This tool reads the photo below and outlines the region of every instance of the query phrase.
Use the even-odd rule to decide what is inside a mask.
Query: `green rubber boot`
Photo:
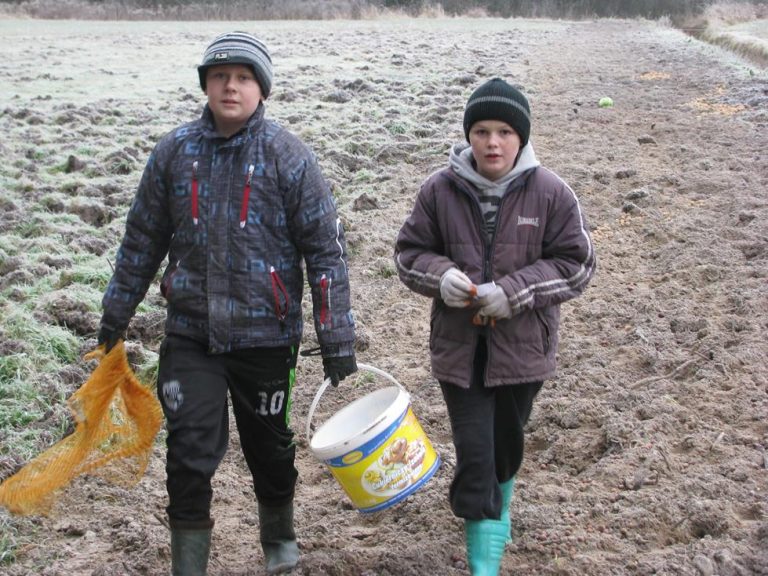
[[[472,576],[498,576],[509,530],[508,526],[503,520],[484,519],[486,520],[465,520],[465,526],[468,562]]]
[[[502,499],[502,509],[500,519],[501,521],[505,522],[508,527],[507,543],[512,541],[512,529],[510,515],[510,507],[514,492],[515,478],[514,476],[506,482],[500,484],[503,498]]]
[[[267,574],[278,574],[290,572],[298,564],[299,552],[293,525],[293,503],[278,507],[268,507],[259,503],[260,539],[265,558]]]
[[[171,526],[171,550],[172,576],[206,576],[211,542],[211,528],[180,528]]]

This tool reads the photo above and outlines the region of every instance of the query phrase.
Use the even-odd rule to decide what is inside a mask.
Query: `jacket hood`
[[[468,181],[481,190],[503,187],[504,188],[521,174],[540,165],[530,140],[521,150],[514,166],[510,172],[496,181],[489,180],[476,171],[471,146],[464,142],[454,145],[450,151],[449,164],[457,175]]]

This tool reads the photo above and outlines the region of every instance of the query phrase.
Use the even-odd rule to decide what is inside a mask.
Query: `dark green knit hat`
[[[272,61],[266,45],[254,36],[245,32],[231,32],[220,35],[213,40],[204,53],[202,62],[198,67],[201,89],[206,90],[206,77],[207,69],[213,66],[228,64],[243,64],[251,67],[260,86],[263,96],[267,98],[271,90],[273,75]]]
[[[469,141],[469,133],[473,124],[482,120],[496,120],[505,122],[515,130],[521,139],[521,147],[527,145],[530,134],[530,109],[528,101],[521,92],[500,78],[493,78],[479,87],[471,94],[465,108],[463,124],[466,139]]]

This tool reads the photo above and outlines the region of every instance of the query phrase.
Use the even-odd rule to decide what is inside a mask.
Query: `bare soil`
[[[424,177],[446,163],[449,144],[462,139],[461,116],[469,91],[496,74],[520,86],[529,96],[534,114],[532,141],[540,159],[574,187],[588,216],[599,259],[599,272],[583,297],[565,305],[558,377],[544,385],[528,427],[527,454],[513,504],[514,541],[506,547],[503,575],[768,575],[768,341],[768,79],[765,72],[725,52],[655,23],[634,21],[548,22],[461,20],[401,22],[287,23],[262,26],[277,67],[275,91],[267,110],[312,145],[335,188],[350,243],[354,306],[359,325],[359,360],[388,371],[410,391],[416,415],[443,462],[427,485],[397,506],[366,516],[355,509],[324,465],[312,456],[303,430],[309,405],[320,383],[321,367],[317,360],[302,360],[293,404],[300,476],[296,500],[296,524],[302,556],[296,575],[467,575],[462,522],[451,515],[446,498],[455,462],[446,410],[428,365],[428,301],[407,291],[396,277],[391,259],[393,242]],[[38,138],[91,165],[75,198],[49,186],[49,203],[78,215],[85,228],[61,232],[74,250],[111,257],[119,238],[122,220],[153,138],[200,110],[194,65],[213,25],[164,26],[116,31],[89,39],[75,28],[49,36],[32,29],[23,38],[65,64],[79,52],[92,59],[97,46],[126,93],[111,96],[94,80],[86,96],[58,92],[76,84],[78,71],[41,78],[46,66],[17,71],[32,60],[4,61],[0,69],[10,95],[3,98],[1,154],[20,164],[29,187],[25,198],[5,201],[2,229],[45,195],[23,152]],[[119,488],[93,477],[80,478],[62,495],[51,515],[21,525],[34,543],[17,552],[17,561],[0,569],[6,575],[160,575],[169,571],[169,539],[165,521],[164,453],[161,437],[144,478],[134,488]],[[215,480],[214,529],[210,575],[263,574],[256,506],[235,433]],[[371,386],[345,383],[325,395],[316,416],[317,423]],[[155,350],[162,323],[145,311],[136,318],[134,344]],[[89,338],[99,317],[63,297],[68,320]],[[182,46],[177,70],[159,56],[168,46]],[[4,274],[3,282],[20,281],[36,271],[19,267]],[[95,160],[75,151],[84,146],[97,149]],[[614,107],[597,107],[602,96],[611,96]],[[72,263],[60,260],[46,265],[66,270]]]

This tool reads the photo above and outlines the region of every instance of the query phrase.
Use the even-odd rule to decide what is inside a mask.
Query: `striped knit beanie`
[[[266,45],[254,36],[244,32],[229,32],[221,35],[214,39],[204,52],[202,63],[198,68],[201,89],[206,90],[206,73],[208,68],[218,65],[231,64],[243,64],[251,67],[260,86],[264,98],[267,98],[271,90],[273,75],[272,61]]]
[[[525,96],[515,88],[500,78],[493,78],[476,89],[470,96],[465,108],[463,124],[466,139],[469,141],[469,133],[473,124],[482,120],[496,120],[505,122],[515,130],[521,139],[521,147],[525,146],[529,140],[531,119],[529,104]]]

